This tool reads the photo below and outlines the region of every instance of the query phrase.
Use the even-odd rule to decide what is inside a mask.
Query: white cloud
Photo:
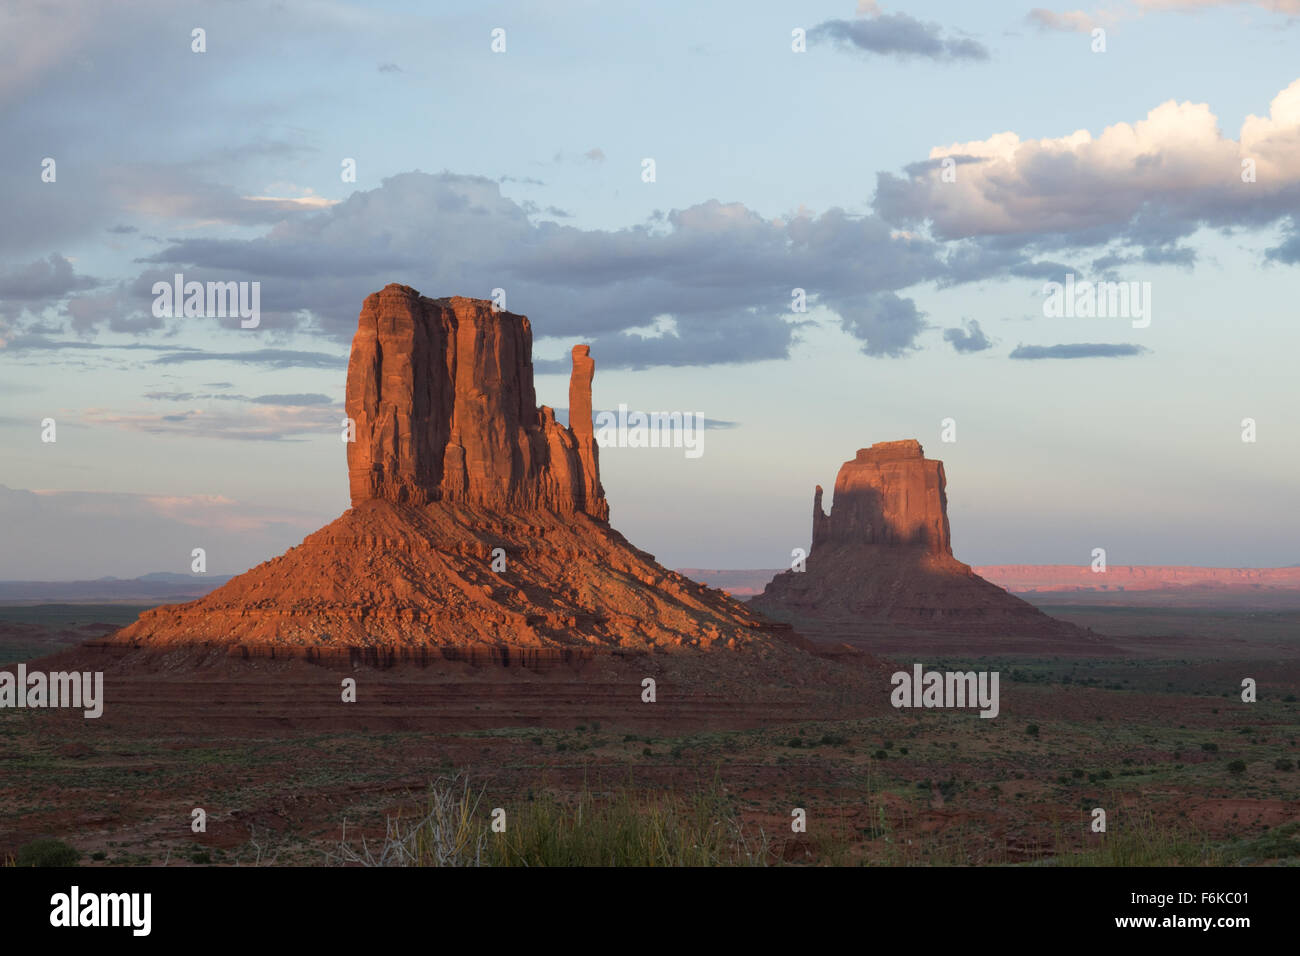
[[[1300,0],[1136,0],[1130,7],[1109,7],[1090,13],[1080,10],[1057,12],[1043,8],[1033,8],[1025,19],[1044,30],[1089,33],[1096,27],[1110,27],[1123,20],[1139,18],[1148,13],[1176,12],[1181,13],[1193,13],[1220,7],[1250,7],[1263,9],[1268,12],[1294,16],[1300,14]]]
[[[1300,83],[1298,79],[1274,98],[1267,116],[1248,116],[1236,140],[1224,135],[1209,104],[1168,101],[1152,109],[1142,121],[1114,123],[1096,136],[1084,129],[1056,138],[1024,139],[1009,130],[981,140],[934,147],[927,163],[917,164],[909,181],[882,175],[877,206],[894,222],[929,220],[936,235],[946,238],[1037,233],[1075,233],[1130,224],[1139,214],[1163,218],[1165,226],[1176,229],[1200,222],[1225,225],[1268,222],[1293,211],[1300,188]],[[943,159],[955,160],[955,181],[944,182]],[[1248,159],[1255,164],[1255,182],[1243,182],[1243,164]]]

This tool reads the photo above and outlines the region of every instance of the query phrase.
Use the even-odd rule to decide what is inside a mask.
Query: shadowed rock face
[[[595,368],[587,346],[574,347],[569,416],[577,431],[558,424],[550,407],[537,408],[531,358],[532,332],[527,317],[495,310],[488,301],[462,298],[429,299],[407,286],[393,284],[366,299],[352,346],[346,393],[347,414],[356,424],[356,441],[348,445],[349,484],[353,506],[374,499],[418,505],[441,500],[502,511],[541,508],[561,513],[583,512],[604,521],[609,509],[598,479],[597,448],[592,435],[590,390]]]
[[[914,440],[879,443],[858,451],[854,460],[843,464],[835,481],[833,514],[825,516],[821,507],[822,489],[818,485],[814,499],[814,527],[812,550],[852,542],[871,544],[918,546],[930,553],[952,555],[947,513],[946,483],[942,462],[925,459],[921,445]]]
[[[953,558],[947,509],[946,478],[942,462],[926,459],[917,440],[878,443],[857,452],[855,458],[842,464],[836,479],[833,506],[829,515],[823,510],[821,486],[814,493],[812,545],[804,570],[779,573],[750,603],[768,615],[790,621],[808,635],[849,640],[875,633],[908,630],[981,636],[996,633],[1038,634],[1070,637],[1084,633],[1052,618],[975,574],[969,566]]]
[[[666,569],[611,528],[600,478],[592,418],[593,361],[586,345],[575,346],[569,396],[571,429],[558,424],[550,407],[536,408],[529,321],[477,299],[428,299],[407,286],[391,285],[365,299],[349,362],[346,406],[357,432],[347,451],[352,508],[291,550],[240,575],[196,602],[151,609],[110,641],[136,646],[221,645],[242,656],[336,656],[348,647],[374,650],[374,659],[424,659],[430,647],[467,661],[518,657],[570,659],[572,649],[667,650],[684,647],[746,649],[787,662],[807,644],[787,626],[766,620],[738,601]]]

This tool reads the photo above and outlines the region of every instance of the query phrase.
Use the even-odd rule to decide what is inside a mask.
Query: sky
[[[505,297],[534,327],[538,401],[564,408],[570,346],[592,344],[595,408],[700,412],[713,422],[698,458],[677,449],[604,448],[600,462],[614,526],[669,567],[782,567],[810,538],[813,489],[870,443],[914,437],[945,464],[954,553],[965,562],[1088,564],[1099,546],[1110,564],[1270,566],[1300,563],[1295,303],[1300,297],[1300,0],[1118,0],[1099,7],[1038,8],[1019,2],[598,3],[9,1],[0,12],[0,550],[0,579],[68,579],[190,570],[192,548],[205,548],[209,573],[237,573],[286,549],[348,508],[345,450],[339,436],[348,349],[363,298],[393,281],[435,296]],[[155,315],[153,285],[179,273],[188,281],[259,282],[260,320]],[[1135,293],[1119,316],[1053,312],[1050,289],[1068,279]]]

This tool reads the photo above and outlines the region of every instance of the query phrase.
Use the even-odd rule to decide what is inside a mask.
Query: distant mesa
[[[854,459],[843,463],[836,478],[831,513],[823,511],[823,489],[818,485],[814,493],[812,539],[805,570],[778,573],[749,603],[764,613],[791,622],[808,635],[844,639],[910,630],[975,638],[1011,633],[1070,637],[1087,634],[1072,625],[1057,621],[983,578],[953,557],[947,506],[946,481],[943,462],[925,458],[919,441],[907,440],[878,443],[858,451]]]
[[[141,646],[220,645],[245,656],[325,656],[344,648],[368,648],[393,658],[419,657],[433,649],[494,658],[596,648],[638,651],[719,647],[767,650],[807,645],[786,625],[767,620],[746,605],[664,568],[610,527],[592,425],[593,360],[586,345],[575,346],[569,396],[570,428],[557,423],[552,408],[536,406],[530,321],[477,298],[426,298],[408,286],[392,284],[365,299],[349,362],[345,412],[355,423],[355,440],[346,447],[352,509],[287,552],[240,575],[196,602],[153,609],[114,636],[115,643]]]
[[[818,485],[814,494],[812,550],[875,545],[914,548],[929,555],[953,557],[947,513],[946,481],[942,462],[926,459],[919,441],[907,440],[879,443],[858,451],[854,460],[843,464],[835,482],[833,512],[828,516],[822,510],[822,488]]]

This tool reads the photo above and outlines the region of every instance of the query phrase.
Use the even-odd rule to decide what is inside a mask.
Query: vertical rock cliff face
[[[581,508],[594,517],[605,519],[609,514],[599,477],[598,450],[594,435],[592,399],[592,383],[594,375],[594,362],[591,358],[589,345],[576,345],[572,351],[572,369],[569,392],[569,426],[577,446],[578,458],[581,468]]]
[[[531,326],[525,316],[495,311],[487,301],[461,298],[429,299],[407,286],[391,285],[366,299],[353,342],[347,380],[346,413],[355,423],[356,441],[348,446],[349,483],[353,506],[374,499],[418,505],[441,501],[505,511],[541,508],[560,513],[582,512],[600,520],[608,519],[608,507],[600,484],[591,416],[591,385],[595,369],[587,346],[574,347],[570,395],[571,429],[558,424],[550,408],[537,408],[533,382]]]
[[[947,511],[946,478],[942,462],[925,458],[921,445],[914,440],[878,443],[857,452],[854,459],[843,463],[836,478],[833,505],[829,514],[823,510],[823,490],[819,485],[814,492],[812,543],[804,571],[781,572],[749,603],[771,616],[790,621],[808,635],[845,640],[908,631],[984,636],[995,633],[1066,636],[1082,634],[1078,629],[1053,619],[982,578],[953,557]]]
[[[945,475],[942,462],[925,459],[920,443],[914,440],[879,443],[858,451],[854,460],[843,463],[836,480],[832,515],[821,513],[821,487],[816,489],[812,549],[852,543],[919,547],[932,554],[952,556],[948,518]]]
[[[364,648],[380,657],[421,658],[431,647],[469,659],[566,659],[576,650],[754,649],[762,656],[800,654],[804,642],[786,626],[766,620],[739,602],[664,568],[609,526],[592,419],[594,363],[587,345],[574,347],[569,399],[571,428],[558,424],[550,407],[536,408],[529,321],[477,299],[428,299],[407,286],[391,285],[364,300],[347,373],[346,414],[355,421],[356,441],[346,448],[352,508],[287,552],[239,576],[196,603],[152,609],[114,636],[114,642],[135,645],[226,645],[232,654],[329,656],[347,648]]]

